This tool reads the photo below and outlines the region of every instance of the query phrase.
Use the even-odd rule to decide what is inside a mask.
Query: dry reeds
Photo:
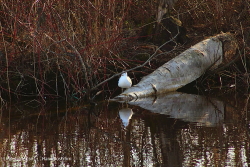
[[[148,1],[144,0],[140,1],[136,0],[80,0],[74,1],[66,0],[58,1],[54,0],[50,1],[38,0],[39,1],[19,0],[15,1],[11,0],[1,0],[0,5],[0,61],[1,65],[0,78],[0,84],[1,98],[28,96],[45,98],[50,97],[68,96],[76,98],[84,97],[98,85],[100,89],[109,89],[108,82],[100,85],[103,81],[117,73],[144,63],[142,62],[132,61],[132,55],[127,54],[127,49],[133,47],[132,41],[140,37],[136,31],[147,24],[153,24],[156,19],[157,1],[152,0]],[[214,35],[216,32],[233,30],[246,33],[248,29],[249,17],[246,17],[250,7],[248,1],[236,1],[232,2],[224,1],[185,1],[179,0],[172,14],[178,16],[191,35],[193,30],[198,34]],[[237,28],[234,23],[241,22],[243,29]],[[249,40],[245,38],[246,45],[249,49]]]
[[[123,62],[118,62],[123,51],[127,40],[124,36],[124,28],[126,25],[128,30],[132,22],[128,18],[133,19],[131,8],[137,6],[136,2],[129,0],[84,0],[72,1],[68,0],[58,1],[54,0],[50,1],[20,1],[4,0],[0,2],[1,17],[0,15],[1,45],[0,51],[1,55],[1,90],[9,94],[30,96],[31,95],[47,96],[72,95],[80,97],[100,82],[118,71],[122,71],[123,66],[127,65]]]

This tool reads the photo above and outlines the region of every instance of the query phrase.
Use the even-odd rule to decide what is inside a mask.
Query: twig
[[[82,66],[85,79],[85,81],[87,85],[87,89],[91,88],[90,87],[88,79],[87,70],[87,69],[82,58],[80,53],[78,51],[71,43],[66,40],[65,40],[72,48],[72,50],[73,48],[76,54],[79,59]]]
[[[6,44],[4,40],[3,28],[1,22],[0,23],[0,28],[1,26],[0,32],[3,34],[1,34],[3,42],[5,53],[6,67],[6,75],[8,88],[9,98],[11,102],[10,86],[9,73],[9,68],[8,53],[6,48]]]

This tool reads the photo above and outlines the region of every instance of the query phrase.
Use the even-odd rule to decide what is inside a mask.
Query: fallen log
[[[176,57],[172,59],[160,67],[150,74],[142,78],[142,80],[137,84],[127,89],[122,93],[114,98],[119,99],[126,99],[124,100],[133,99],[154,95],[174,91],[195,80],[201,76],[207,70],[216,69],[219,65],[226,64],[233,60],[237,48],[237,44],[235,39],[232,34],[228,33],[223,33],[202,41],[191,47]]]

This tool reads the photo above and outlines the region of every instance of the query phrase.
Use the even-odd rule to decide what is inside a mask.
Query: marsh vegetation
[[[1,100],[18,99],[25,97],[38,98],[42,101],[63,97],[70,97],[75,99],[92,98],[99,92],[107,97],[113,96],[117,90],[117,77],[120,72],[137,67],[146,62],[150,56],[156,51],[156,55],[142,67],[136,69],[130,72],[134,83],[137,83],[141,76],[148,74],[161,65],[196,43],[210,36],[223,32],[232,32],[238,40],[239,47],[237,55],[238,59],[220,71],[198,81],[206,88],[235,84],[248,85],[249,55],[250,51],[249,47],[250,23],[249,17],[250,7],[249,1],[245,0],[227,1],[216,1],[201,0],[187,1],[179,0],[171,11],[171,17],[177,18],[186,30],[185,40],[179,40],[171,32],[168,39],[163,36],[164,41],[172,40],[163,47],[158,49],[158,43],[152,43],[150,39],[158,35],[155,30],[158,1],[152,0],[92,0],[88,1],[82,0],[75,1],[65,0],[39,1],[19,0],[15,1],[9,0],[1,0],[0,5],[0,61],[1,65],[0,82]],[[169,15],[165,15],[163,19],[168,19]]]

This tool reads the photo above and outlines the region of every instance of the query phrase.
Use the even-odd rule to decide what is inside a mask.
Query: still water
[[[0,125],[0,152],[1,156],[0,163],[1,166],[112,166],[122,166],[126,167],[133,166],[160,166],[164,167],[215,166],[248,166],[250,162],[249,158],[250,140],[250,124],[248,96],[241,96],[241,98],[234,95],[223,97],[213,97],[181,93],[176,92],[161,96],[143,99],[139,99],[126,103],[111,101],[102,101],[97,103],[97,105],[86,105],[79,103],[51,102],[46,105],[38,105],[35,101],[25,102],[9,106],[3,106],[1,110]]]

